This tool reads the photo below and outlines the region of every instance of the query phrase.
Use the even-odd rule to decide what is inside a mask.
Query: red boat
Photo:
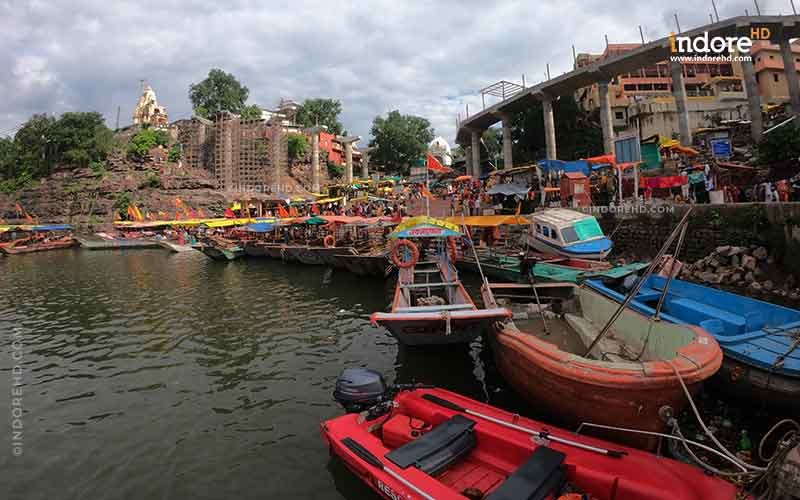
[[[735,500],[738,490],[733,484],[711,476],[692,466],[646,452],[575,434],[512,414],[442,389],[414,388],[403,391],[363,414],[351,413],[322,423],[322,433],[331,450],[347,467],[385,499],[476,499],[499,500],[533,499],[662,500]]]

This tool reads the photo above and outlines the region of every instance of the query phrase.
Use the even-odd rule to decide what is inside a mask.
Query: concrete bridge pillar
[[[472,161],[471,146],[464,146],[465,162],[465,175],[472,175]]]
[[[598,82],[598,88],[599,92],[600,118],[603,141],[604,153],[614,153],[614,138],[613,119],[611,105],[611,101],[609,98],[609,82]]]
[[[319,193],[321,188],[320,183],[319,152],[319,136],[320,132],[327,129],[326,127],[317,127],[308,128],[308,132],[311,136],[311,142],[312,150],[311,158],[312,180],[311,191],[314,193]]]
[[[670,63],[670,71],[672,74],[672,94],[675,98],[675,110],[678,114],[678,127],[681,137],[681,143],[691,147],[692,143],[692,130],[689,124],[689,109],[686,98],[686,86],[683,82],[683,65],[675,60]]]
[[[513,168],[511,125],[512,119],[511,115],[507,113],[504,113],[500,115],[502,122],[502,131],[503,151],[504,169],[509,169]]]
[[[557,159],[556,136],[553,109],[552,98],[548,96],[545,96],[542,101],[543,105],[543,112],[546,147],[546,153],[547,159]]]
[[[795,56],[792,51],[791,44],[789,39],[782,39],[780,45],[788,89],[789,97],[796,123],[800,123],[800,83],[797,72],[795,62]]]
[[[338,137],[339,140],[344,147],[345,157],[345,182],[350,185],[353,181],[353,173],[352,150],[353,143],[360,140],[360,136],[348,136],[346,137]]]
[[[741,64],[743,72],[743,76],[744,84],[748,99],[750,119],[751,119],[751,138],[757,144],[761,139],[763,128],[763,119],[761,109],[761,103],[758,85],[755,75],[754,65],[752,60],[743,60]]]
[[[689,119],[687,98],[683,75],[683,68],[682,64],[676,61],[671,61],[670,66],[672,79],[673,95],[675,99],[678,118],[680,137],[681,143],[688,146],[692,144],[692,136]]]
[[[370,153],[370,148],[366,148],[362,153],[362,158],[361,165],[362,169],[361,176],[362,179],[369,179],[369,171],[368,169]]]
[[[476,178],[477,178],[481,175],[480,152],[480,132],[476,130],[472,130],[471,133],[471,148],[470,146],[472,172],[469,174]]]

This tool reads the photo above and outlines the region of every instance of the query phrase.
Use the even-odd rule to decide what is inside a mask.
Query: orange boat
[[[72,227],[68,225],[38,225],[34,226],[18,226],[13,228],[8,232],[28,234],[27,236],[19,237],[0,243],[0,252],[11,255],[47,251],[68,248],[75,246],[77,242],[73,237],[71,233]]]
[[[664,432],[669,417],[679,413],[689,404],[679,378],[692,394],[698,392],[703,382],[714,374],[722,364],[722,351],[712,336],[699,327],[656,321],[630,309],[625,309],[604,337],[587,353],[603,327],[619,307],[618,303],[589,288],[565,284],[537,284],[540,308],[532,295],[523,306],[512,305],[513,319],[496,323],[490,336],[496,364],[500,372],[513,388],[532,403],[570,425],[587,423],[652,432]],[[657,445],[658,436],[617,430],[593,428],[599,435],[641,448],[652,449]],[[481,288],[486,307],[501,307],[489,286]],[[503,284],[504,297],[520,298],[522,294],[507,295],[509,284]],[[530,295],[531,285],[512,285],[522,288]]]

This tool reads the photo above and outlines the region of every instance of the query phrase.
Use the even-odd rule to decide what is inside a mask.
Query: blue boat
[[[532,230],[527,238],[529,246],[541,252],[560,255],[565,257],[601,260],[606,258],[613,248],[613,242],[604,235],[595,217],[577,211],[564,208],[555,208],[533,213],[532,218]]]
[[[749,400],[792,409],[800,409],[800,311],[708,287],[674,279],[669,282],[668,292],[662,307],[660,318],[667,321],[696,325],[713,335],[723,350],[725,359],[717,378],[721,389]],[[666,281],[663,276],[649,276],[630,305],[633,309],[650,316],[654,314]],[[622,303],[627,293],[623,287],[605,284],[602,280],[588,280],[588,286]]]

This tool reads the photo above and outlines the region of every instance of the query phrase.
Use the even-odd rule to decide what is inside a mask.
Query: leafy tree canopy
[[[249,95],[249,89],[238,81],[235,76],[220,69],[211,69],[205,79],[199,83],[190,85],[189,96],[195,113],[199,116],[206,118],[212,118],[218,113],[226,110],[236,114],[247,113],[253,113],[251,107],[245,104]]]
[[[131,159],[137,161],[143,161],[149,153],[151,149],[159,145],[164,147],[168,146],[169,140],[169,136],[167,132],[163,130],[157,130],[145,128],[132,137],[128,145],[127,152],[127,156]]]
[[[773,131],[768,134],[764,135],[762,140],[758,146],[758,157],[759,161],[766,164],[775,163],[779,163],[800,158],[800,127],[792,123],[790,123]]]
[[[7,138],[0,140],[0,176],[6,179],[35,179],[50,175],[55,165],[84,167],[103,162],[114,144],[113,134],[105,125],[103,116],[96,112],[69,112],[58,118],[45,115],[34,115],[18,130],[13,139]]]
[[[393,110],[386,117],[378,116],[373,120],[371,132],[373,139],[370,145],[377,148],[373,156],[376,162],[385,166],[387,171],[408,174],[410,167],[414,162],[423,157],[430,142],[434,136],[434,131],[427,119],[411,115],[402,115],[399,111]]]
[[[294,133],[290,133],[287,138],[288,148],[288,154],[291,159],[297,159],[305,156],[308,150],[309,146],[308,140],[304,134]]]
[[[340,135],[344,135],[344,128],[338,117],[342,111],[341,101],[330,99],[317,98],[315,99],[306,99],[298,109],[295,118],[296,123],[304,127],[312,127],[318,125],[327,127],[329,133]]]

